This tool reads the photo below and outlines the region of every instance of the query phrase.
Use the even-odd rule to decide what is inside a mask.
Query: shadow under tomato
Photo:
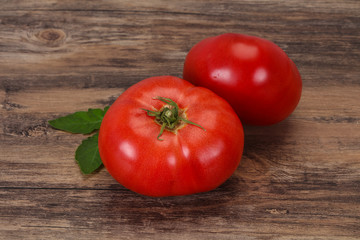
[[[267,126],[244,126],[245,138],[244,152],[242,160],[237,171],[241,179],[249,186],[249,191],[255,191],[270,192],[274,189],[269,189],[278,169],[285,169],[281,166],[291,164],[292,158],[297,155],[296,125],[289,119],[287,119],[275,125]]]
[[[103,202],[102,207],[102,211],[105,219],[118,221],[123,224],[130,226],[145,227],[151,227],[152,230],[168,230],[179,231],[187,226],[204,221],[214,221],[213,224],[231,224],[231,219],[236,219],[245,223],[247,220],[256,218],[256,212],[263,211],[262,207],[263,201],[267,201],[265,196],[272,191],[271,188],[272,168],[276,168],[276,164],[281,164],[282,158],[281,152],[284,144],[288,145],[291,140],[291,132],[293,127],[291,121],[285,121],[276,125],[264,127],[245,126],[245,143],[244,154],[239,167],[227,181],[217,188],[209,192],[195,194],[186,196],[166,197],[158,198],[143,196],[126,189],[120,185],[114,183],[109,190],[99,193]]]

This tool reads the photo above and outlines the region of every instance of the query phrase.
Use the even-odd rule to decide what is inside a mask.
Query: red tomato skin
[[[130,87],[113,103],[105,115],[100,128],[98,145],[101,158],[108,171],[120,184],[133,191],[144,195],[157,197],[183,195],[209,191],[219,186],[231,176],[238,166],[243,152],[244,136],[242,125],[238,117],[232,108],[226,101],[209,90],[201,87],[197,87],[182,79],[170,76],[161,76],[146,79]],[[179,105],[180,109],[185,109],[188,120],[201,125],[206,131],[194,125],[187,124],[175,133],[166,130],[161,137],[162,141],[156,140],[160,130],[160,125],[142,109],[159,110],[165,103],[152,98],[159,96],[172,99]]]
[[[269,125],[277,123],[285,119],[294,111],[300,100],[302,89],[302,81],[298,69],[292,61],[280,47],[269,41],[261,38],[240,34],[229,33],[205,39],[196,44],[189,52],[185,60],[183,74],[183,79],[187,80],[195,85],[208,88],[228,101],[237,113],[243,123],[251,125]]]

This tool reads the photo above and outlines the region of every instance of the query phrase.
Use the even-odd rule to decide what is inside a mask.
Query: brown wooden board
[[[360,239],[360,2],[356,0],[282,1],[162,1],[158,0],[148,1],[16,1],[2,1],[0,9],[0,239],[302,239],[342,239],[349,240]],[[191,47],[201,39],[227,32],[237,32],[266,38],[278,44],[296,62],[303,79],[303,94],[298,108],[288,119],[276,125],[265,127],[244,126],[245,134],[244,154],[238,169],[226,183],[211,192],[180,197],[154,198],[142,196],[127,190],[115,181],[103,167],[95,173],[87,176],[81,173],[74,159],[74,152],[85,136],[56,131],[48,125],[47,120],[90,108],[102,108],[110,104],[129,86],[150,76],[169,75],[181,77],[184,59]]]

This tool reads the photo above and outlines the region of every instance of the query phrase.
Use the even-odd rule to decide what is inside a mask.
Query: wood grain
[[[282,1],[189,1],[91,1],[25,1],[15,0],[2,2],[0,13],[0,239],[255,239],[336,239],[354,240],[360,238],[360,4],[357,0]],[[172,75],[181,77],[183,61],[192,45],[204,38],[226,32],[238,32],[267,38],[282,47],[298,66],[304,82],[302,98],[298,108],[287,120],[269,127],[244,126],[245,134],[244,156],[238,169],[226,183],[211,192],[182,197],[152,198],[136,194],[120,186],[104,168],[88,176],[82,175],[74,160],[74,152],[84,136],[56,131],[46,123],[50,119],[87,108],[101,108],[112,103],[126,88],[147,77],[159,75]]]

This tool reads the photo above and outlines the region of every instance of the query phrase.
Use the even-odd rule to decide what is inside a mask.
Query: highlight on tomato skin
[[[232,33],[229,33],[207,38],[199,42],[192,47],[185,59],[183,73],[183,79],[189,81],[195,85],[205,87],[211,90],[228,101],[237,113],[243,124],[253,125],[269,125],[277,123],[287,118],[295,109],[300,101],[302,89],[302,82],[300,74],[295,64],[286,54],[281,48],[272,42],[258,37],[241,34]]]
[[[111,106],[105,114],[100,128],[98,142],[100,156],[109,173],[121,184],[125,187],[140,194],[155,197],[185,195],[213,190],[226,181],[238,167],[242,156],[244,143],[244,135],[241,122],[229,103],[208,89],[200,87],[196,87],[187,81],[173,76],[159,76],[143,80],[127,89]]]

